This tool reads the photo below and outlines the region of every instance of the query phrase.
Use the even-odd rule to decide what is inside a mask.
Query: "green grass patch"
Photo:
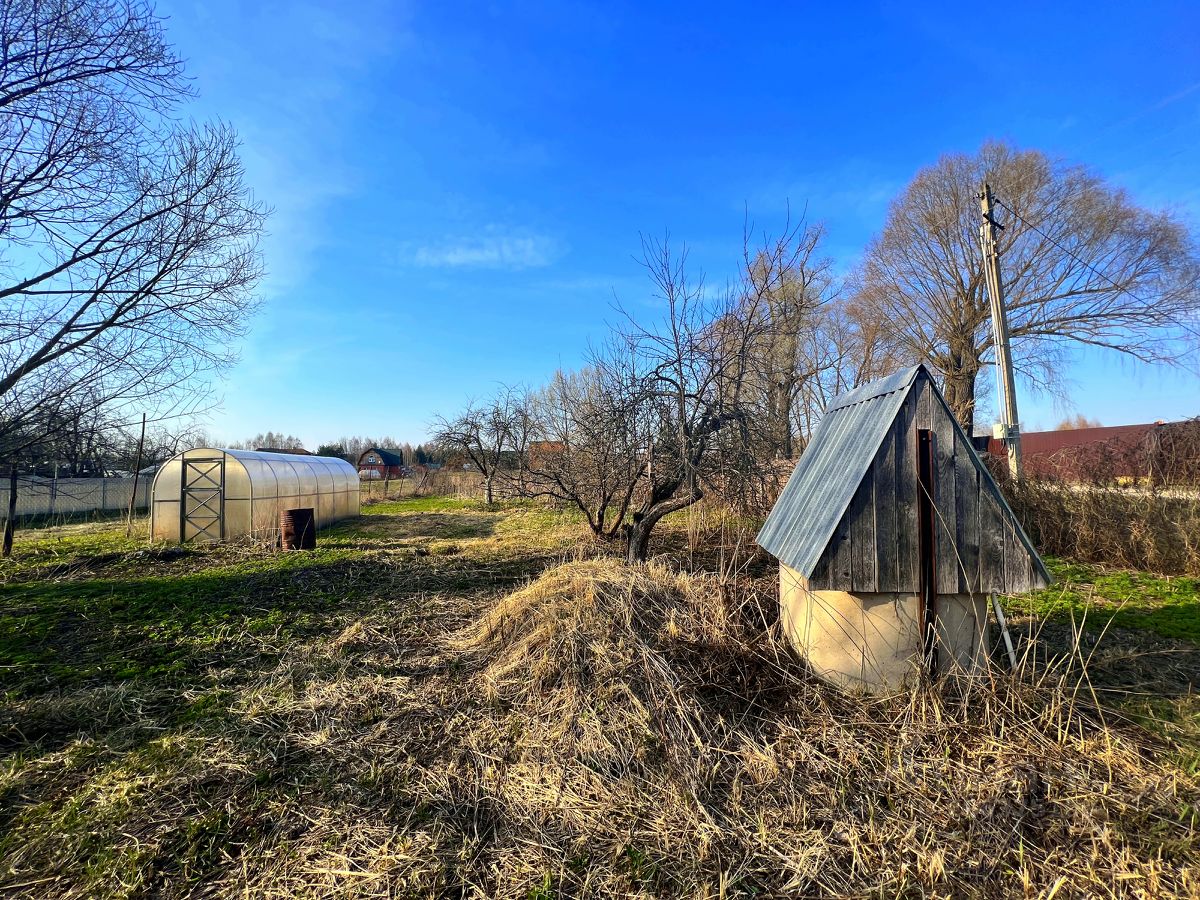
[[[1051,557],[1044,558],[1055,581],[1049,588],[1006,600],[1010,615],[1031,617],[1043,643],[1057,653],[1067,653],[1078,632],[1081,652],[1088,659],[1089,682],[1120,715],[1166,738],[1173,746],[1172,761],[1191,775],[1200,775],[1200,694],[1196,693],[1200,674],[1200,579],[1157,575],[1145,572],[1113,569]]]
[[[127,537],[122,523],[23,532],[12,558],[0,564],[0,687],[10,698],[31,689],[69,688],[85,682],[124,681],[198,672],[244,652],[248,644],[266,640],[277,646],[337,629],[345,618],[370,610],[380,597],[426,590],[468,590],[480,582],[476,569],[480,560],[501,560],[502,566],[488,575],[503,582],[518,581],[544,563],[548,554],[578,537],[578,525],[571,516],[528,504],[486,504],[470,500],[422,497],[365,506],[362,517],[321,531],[314,552],[287,553],[243,546],[152,547],[144,537]]]
[[[1097,628],[1109,623],[1116,627],[1147,630],[1164,637],[1185,640],[1200,645],[1200,578],[1160,576],[1144,572],[1106,569],[1098,566],[1047,557],[1046,562],[1056,582],[1049,588],[1009,600],[1009,608],[1014,612],[1046,618],[1082,620],[1085,615]]]

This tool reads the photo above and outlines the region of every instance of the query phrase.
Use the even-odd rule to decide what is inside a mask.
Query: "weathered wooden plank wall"
[[[873,477],[867,476],[855,494],[849,510],[853,551],[853,573],[851,590],[857,592],[877,592],[876,563],[876,541],[875,515],[876,511]]]
[[[959,581],[959,592],[973,594],[979,592],[979,484],[978,473],[965,451],[955,454],[956,508],[956,541],[960,558]]]
[[[920,374],[913,385],[809,580],[812,588],[856,592],[915,593],[919,588],[917,491],[917,430],[928,429],[933,433],[936,578],[937,593],[1017,592],[1037,584],[1034,562],[995,496],[997,488],[981,471],[945,403],[937,397],[928,378]]]
[[[835,553],[830,570],[831,579],[829,584],[836,585],[837,590],[851,590],[853,569],[852,560],[852,550],[850,532],[850,518],[847,514],[840,522],[832,542],[826,553],[833,549]]]
[[[915,591],[919,578],[917,566],[918,548],[918,521],[916,469],[916,426],[917,404],[915,394],[910,392],[898,414],[893,429],[895,444],[897,479],[896,501],[898,506],[896,520],[896,543],[898,559],[897,576],[897,591]]]
[[[896,436],[894,427],[889,430],[872,466],[872,476],[874,480],[874,490],[876,537],[875,543],[877,587],[878,592],[898,592],[898,555],[897,508],[896,502],[898,475],[896,467]]]
[[[1004,534],[1006,529],[1000,509],[990,496],[980,498],[980,554],[981,588],[985,593],[1003,592],[1005,588],[1004,566],[1005,544]]]

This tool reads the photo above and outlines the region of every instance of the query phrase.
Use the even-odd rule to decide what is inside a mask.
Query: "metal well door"
[[[181,502],[181,526],[180,531],[181,541],[214,542],[222,540],[224,535],[223,501],[224,497],[224,456],[213,458],[185,458],[183,462]]]

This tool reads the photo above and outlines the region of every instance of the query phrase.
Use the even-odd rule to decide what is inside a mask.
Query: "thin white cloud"
[[[238,131],[247,181],[258,199],[272,210],[262,247],[267,273],[258,290],[268,300],[291,294],[309,281],[322,258],[321,249],[339,238],[329,221],[336,204],[358,191],[367,175],[357,166],[349,138],[370,110],[369,98],[375,71],[415,44],[406,9],[391,0],[365,0],[355,6],[355,16],[343,16],[319,0],[271,0],[249,5],[226,0],[197,4],[177,3],[168,32],[187,63],[200,97],[190,107],[198,117],[227,119]],[[269,309],[259,326],[273,314]]]
[[[1163,98],[1152,106],[1150,110],[1158,110],[1175,103],[1200,90],[1200,81],[1187,86]]]
[[[486,231],[479,235],[446,239],[417,247],[412,256],[412,261],[418,266],[434,268],[476,268],[518,270],[548,266],[561,256],[561,246],[554,239],[541,235],[497,233]]]

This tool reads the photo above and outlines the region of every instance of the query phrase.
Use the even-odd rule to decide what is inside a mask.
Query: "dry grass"
[[[414,474],[401,478],[377,479],[364,479],[359,487],[363,504],[410,498],[451,497],[459,499],[482,500],[484,496],[484,481],[478,472],[457,471],[444,468],[420,474]]]
[[[497,736],[520,734],[520,743],[495,759],[492,802],[505,810],[505,823],[529,844],[546,847],[540,868],[564,895],[650,893],[689,896],[744,894],[1009,896],[1058,890],[1058,896],[1168,894],[1199,890],[1194,782],[1149,761],[1144,737],[1103,727],[1060,670],[1034,684],[990,679],[967,683],[943,697],[923,687],[910,694],[868,701],[839,693],[812,678],[800,663],[778,649],[759,619],[761,597],[724,595],[711,579],[603,561],[563,566],[503,600],[452,644],[470,653],[475,688],[497,711],[470,741],[478,759],[496,755]],[[583,854],[589,863],[579,872],[558,862]],[[507,880],[521,883],[522,870],[511,870]]]
[[[1173,575],[1200,576],[1200,488],[1158,490],[1112,484],[1090,485],[1067,484],[1049,480],[1031,480],[1018,487],[1006,483],[1005,493],[1030,537],[1045,553],[1081,561]]]
[[[398,506],[393,530],[379,512],[361,530],[331,538],[339,555],[360,541],[364,551],[343,590],[382,585],[350,605],[325,592],[326,613],[308,632],[264,629],[224,637],[237,645],[180,679],[94,680],[7,696],[6,723],[26,726],[23,744],[9,727],[0,785],[0,888],[28,897],[239,896],[265,897],[880,896],[1186,896],[1200,891],[1197,783],[1164,761],[1163,749],[1136,728],[1102,724],[1086,684],[1060,666],[1024,680],[990,679],[867,701],[815,681],[772,635],[773,582],[678,571],[664,562],[635,568],[563,544],[567,526],[532,509],[467,510],[457,533],[447,510]],[[550,551],[564,559],[523,584],[511,585],[512,563]],[[414,555],[412,547],[458,546],[455,553]]]
[[[1200,576],[1200,419],[1166,426],[1150,452],[1144,446],[1124,447],[1110,443],[1068,448],[1056,455],[1038,460],[1038,467],[1053,473],[1028,479],[1015,486],[994,459],[992,468],[1028,534],[1043,553],[1113,567],[1144,570],[1162,574]],[[1132,472],[1147,473],[1141,477],[1131,477]]]

